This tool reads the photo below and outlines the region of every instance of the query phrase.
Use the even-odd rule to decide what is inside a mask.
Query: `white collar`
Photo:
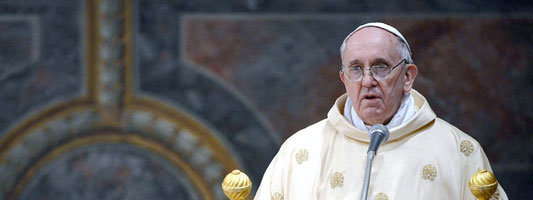
[[[390,130],[403,124],[410,120],[416,113],[417,109],[414,104],[414,100],[410,93],[405,93],[400,107],[391,120],[386,126]],[[348,97],[345,104],[344,109],[344,117],[350,122],[357,128],[363,131],[369,131],[371,126],[365,125],[363,121],[359,118],[353,107],[350,97]]]

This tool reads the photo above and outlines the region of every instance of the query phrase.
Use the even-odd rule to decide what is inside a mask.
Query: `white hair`
[[[399,39],[397,47],[397,50],[399,54],[402,58],[406,60],[405,62],[408,64],[414,64],[414,62],[411,55],[411,52],[408,47],[406,43],[405,43],[399,38],[397,39]]]

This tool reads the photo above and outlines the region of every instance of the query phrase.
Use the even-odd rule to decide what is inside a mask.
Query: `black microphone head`
[[[376,152],[379,146],[387,141],[389,137],[389,133],[388,128],[381,124],[376,124],[371,127],[369,131],[370,141],[370,143],[368,151],[372,151]]]

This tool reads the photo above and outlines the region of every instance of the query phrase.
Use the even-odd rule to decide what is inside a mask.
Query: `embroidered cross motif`
[[[474,149],[473,144],[469,141],[467,140],[463,140],[460,144],[460,151],[464,153],[467,157],[468,156],[472,153]]]
[[[496,190],[494,194],[491,196],[489,200],[500,200],[500,194],[498,190]]]
[[[435,178],[437,174],[437,170],[433,165],[429,164],[423,167],[422,178],[425,179],[432,181],[434,181]]]
[[[379,192],[381,193],[379,193],[375,196],[374,200],[389,200],[388,196],[386,194]]]
[[[301,163],[308,160],[308,154],[309,154],[307,150],[303,149],[301,149],[296,153],[295,157],[298,164],[302,164]]]
[[[282,195],[278,192],[277,192],[273,194],[272,199],[273,200],[283,200],[284,199]]]
[[[331,176],[330,180],[331,188],[340,187],[342,187],[343,186],[344,178],[342,174],[343,173],[336,172]]]

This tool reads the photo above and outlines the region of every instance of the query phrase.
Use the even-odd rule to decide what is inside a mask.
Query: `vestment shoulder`
[[[325,148],[324,144],[331,140],[335,134],[335,130],[327,120],[322,120],[305,128],[297,132],[288,138],[282,145],[277,155],[282,155],[287,159],[291,159],[292,155],[296,153],[302,149],[304,149],[310,152],[320,152],[322,148]]]
[[[332,127],[328,122],[327,119],[324,119],[298,131],[291,136],[284,142],[283,146],[290,145],[290,146],[303,144],[311,142],[315,140],[318,140],[325,135],[330,134],[329,132],[334,129]]]
[[[471,143],[474,147],[478,148],[480,145],[477,140],[476,140],[472,137],[458,128],[444,120],[440,118],[436,118],[436,125],[440,127],[438,129],[442,130],[446,130],[445,133],[452,134],[455,140],[456,144],[456,146],[460,147],[461,143],[466,143],[463,141],[467,141]]]
[[[460,173],[462,177],[462,184],[465,191],[469,190],[468,186],[468,182],[470,178],[478,169],[483,168],[492,171],[490,164],[487,157],[478,141],[454,126],[443,120],[437,117],[435,127],[442,134],[452,134],[455,142],[454,146],[456,154],[459,162],[455,163],[454,161],[454,165],[458,166],[464,171]],[[497,191],[490,199],[500,199],[507,200],[507,195],[500,184]],[[466,191],[461,199],[470,199],[474,197]]]
[[[437,118],[435,123],[434,132],[440,135],[437,137],[444,147],[455,154],[456,162],[462,163],[463,165],[471,167],[470,171],[477,169],[477,168],[485,166],[490,168],[490,164],[488,167],[488,162],[485,154],[481,146],[478,141],[473,138],[456,127],[441,119]]]

